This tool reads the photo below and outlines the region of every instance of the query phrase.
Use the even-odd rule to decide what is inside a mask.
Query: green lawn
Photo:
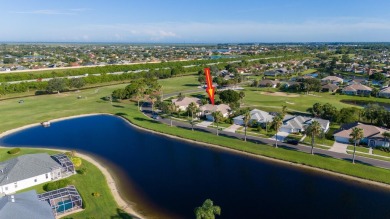
[[[200,84],[198,81],[198,76],[190,75],[191,76],[186,76],[171,78],[167,79],[159,80],[159,82],[162,86],[164,94],[165,94],[182,91],[191,90],[195,90]]]
[[[373,154],[378,155],[385,156],[390,158],[390,153],[388,152],[383,151],[375,149],[373,149]]]
[[[333,146],[334,142],[333,140],[326,139],[325,137],[321,138],[317,137],[315,137],[315,144],[319,144],[329,146]],[[311,145],[311,137],[308,136],[307,135],[303,141],[303,143]]]
[[[80,218],[80,219],[91,218],[131,218],[128,214],[124,213],[117,205],[110,191],[104,176],[98,168],[92,164],[82,159],[82,166],[79,168],[86,168],[86,174],[82,175],[78,174],[72,176],[68,178],[71,182],[71,184],[75,186],[81,195],[86,208],[81,212],[71,215],[71,218],[75,219]],[[26,148],[21,148],[21,153],[14,155],[7,154],[8,148],[0,148],[0,161],[4,161],[24,154],[41,153],[55,154],[59,153],[54,150],[49,150]],[[39,193],[45,192],[43,189],[43,184],[35,186],[19,191],[18,193],[34,189]],[[93,191],[101,194],[100,198],[92,196]]]
[[[301,73],[303,75],[310,74],[318,71],[315,69],[308,69],[304,71]]]
[[[360,146],[356,146],[356,151],[365,152],[363,153],[368,153],[369,152],[369,148]],[[347,149],[353,151],[354,150],[354,146],[351,146],[351,145],[347,147]]]

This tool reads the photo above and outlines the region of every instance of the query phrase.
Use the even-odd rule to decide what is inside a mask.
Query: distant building
[[[332,92],[332,93],[337,91],[339,88],[340,87],[335,84],[332,84],[328,83],[330,84],[326,84],[322,86],[322,91],[325,92]]]
[[[341,84],[345,81],[341,78],[336,76],[328,76],[326,77],[321,79],[321,82],[323,82],[335,84]]]
[[[386,88],[381,90],[378,94],[379,97],[390,98],[390,87],[388,87]]]
[[[268,79],[259,81],[259,86],[262,87],[269,87],[276,88],[276,87],[278,83],[277,81],[271,80],[266,80]]]
[[[371,94],[372,90],[372,88],[366,86],[361,84],[353,84],[346,87],[342,90],[343,93],[347,95],[356,95],[369,96]]]

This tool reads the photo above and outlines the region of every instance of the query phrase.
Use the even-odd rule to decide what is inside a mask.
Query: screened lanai
[[[50,205],[55,215],[56,216],[82,208],[82,199],[80,195],[74,186],[71,185],[60,189],[51,191],[41,194],[38,195],[38,199],[42,201],[47,201]]]

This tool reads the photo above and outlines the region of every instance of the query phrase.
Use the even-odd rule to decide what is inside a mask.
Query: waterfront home
[[[390,87],[388,87],[386,88],[381,90],[378,94],[379,97],[390,98]]]
[[[201,116],[205,116],[207,120],[212,121],[214,121],[214,116],[213,118],[212,113],[217,111],[221,112],[222,116],[225,118],[226,118],[230,115],[231,111],[231,109],[228,105],[224,104],[215,105],[209,104],[207,104],[200,107],[201,115]]]
[[[199,98],[191,97],[181,97],[183,98],[172,99],[172,103],[175,104],[178,110],[183,110],[183,111],[187,109],[188,105],[193,102],[199,107],[201,103],[201,100]]]
[[[272,122],[274,117],[274,116],[267,112],[261,110],[255,109],[254,109],[250,111],[250,119],[249,124],[254,124],[256,123],[261,125],[264,127],[267,122]],[[244,123],[244,115],[241,115],[234,118],[233,119],[233,123],[239,125],[243,125]]]
[[[259,85],[257,86],[262,87],[269,87],[276,88],[276,87],[278,83],[277,81],[271,80],[266,80],[268,79],[259,81]]]
[[[371,94],[372,88],[366,86],[361,84],[353,84],[346,87],[342,90],[342,93],[348,95],[356,95],[369,96]]]
[[[60,179],[76,173],[73,164],[65,154],[61,154],[50,156],[46,153],[40,153],[38,154],[29,154],[20,156],[0,163],[0,194],[10,194],[23,189],[54,180]]]
[[[358,78],[356,79],[350,80],[348,83],[348,85],[352,85],[357,84],[367,85],[369,83],[368,80],[364,79],[360,79]]]
[[[12,195],[6,195],[0,198],[0,218],[9,219],[15,218],[20,219],[55,219],[52,209],[48,202],[39,200],[37,194],[35,190],[25,192],[21,193]]]
[[[83,202],[81,197],[76,188],[72,185],[66,187],[51,191],[44,193],[38,195],[38,199],[49,204],[54,215],[57,216],[77,210],[82,208],[82,206]]]
[[[326,77],[322,79],[321,78],[321,82],[323,82],[335,84],[342,84],[344,80],[342,78],[335,76],[328,76]]]
[[[314,121],[316,121],[320,123],[322,131],[325,133],[329,130],[330,121],[318,118],[315,118],[302,116],[286,115],[283,119],[283,123],[280,129],[281,132],[294,133],[304,132],[307,127]]]
[[[385,140],[385,139],[382,134],[388,130],[385,130],[385,129],[371,125],[368,125],[357,122],[353,123],[347,124],[342,125],[340,129],[336,131],[333,135],[335,139],[335,141],[343,143],[353,143],[351,142],[350,141],[350,135],[352,131],[353,128],[359,128],[363,129],[363,133],[364,135],[363,139],[361,139],[360,143],[366,144],[370,147],[374,147],[378,146],[389,147],[389,142]]]

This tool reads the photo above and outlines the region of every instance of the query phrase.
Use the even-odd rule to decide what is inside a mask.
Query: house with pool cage
[[[7,218],[11,219],[15,218],[20,219],[52,219],[57,218],[62,215],[68,213],[78,210],[82,209],[82,199],[80,195],[74,186],[67,186],[67,187],[55,190],[40,194],[37,194],[35,190],[31,190],[26,192],[10,195],[6,195],[0,198],[0,218]]]
[[[31,187],[39,184],[64,178],[69,176],[75,174],[75,167],[69,158],[64,154],[50,155],[46,153],[39,153],[37,154],[26,154],[0,163],[0,195],[11,194],[15,193],[17,191]]]

